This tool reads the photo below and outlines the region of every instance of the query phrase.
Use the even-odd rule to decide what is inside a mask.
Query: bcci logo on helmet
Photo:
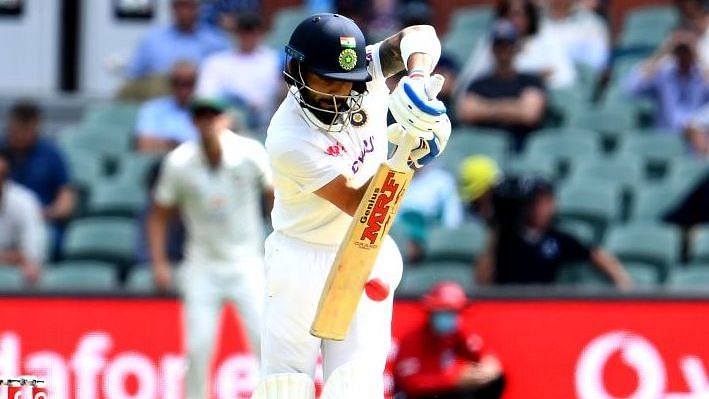
[[[338,58],[338,61],[341,68],[346,71],[350,71],[355,68],[357,61],[357,56],[356,51],[350,48],[346,48],[341,51]]]

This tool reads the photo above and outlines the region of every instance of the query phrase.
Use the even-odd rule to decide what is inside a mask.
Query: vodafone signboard
[[[500,357],[508,377],[507,399],[709,399],[709,301],[551,301],[479,301],[465,312],[466,327],[477,332],[484,338],[486,346]],[[0,376],[34,375],[46,380],[46,394],[48,399],[175,399],[183,397],[184,358],[182,354],[181,319],[178,302],[171,299],[93,299],[3,298],[0,322]],[[213,399],[248,399],[257,377],[255,361],[247,350],[236,317],[226,316],[212,373]],[[395,304],[394,353],[397,338],[423,323],[426,317],[416,302],[400,301]]]

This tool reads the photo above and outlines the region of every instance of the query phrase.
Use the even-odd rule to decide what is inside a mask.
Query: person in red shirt
[[[394,375],[397,391],[407,399],[497,399],[501,397],[505,384],[502,367],[498,359],[483,348],[483,342],[479,335],[463,331],[460,314],[468,302],[463,289],[459,284],[452,282],[442,282],[433,287],[424,297],[423,303],[428,313],[428,321],[424,327],[414,331],[401,339],[394,365]]]

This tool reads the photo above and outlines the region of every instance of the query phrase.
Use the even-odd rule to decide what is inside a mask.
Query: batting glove
[[[437,74],[429,77],[420,75],[416,77],[407,76],[401,79],[396,88],[389,97],[389,108],[395,120],[407,131],[425,140],[431,140],[437,124],[441,123],[443,117],[446,113],[446,106],[436,98],[443,85],[445,78],[441,75]]]
[[[420,137],[418,146],[412,149],[409,157],[410,161],[410,165],[416,168],[420,168],[429,163],[443,152],[447,144],[451,131],[451,124],[449,119],[446,114],[443,114],[431,133],[431,139],[427,140]],[[403,129],[400,124],[394,123],[388,127],[387,132],[389,141],[398,145],[403,134]]]

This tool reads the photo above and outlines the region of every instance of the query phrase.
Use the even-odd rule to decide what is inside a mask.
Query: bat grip
[[[389,166],[393,169],[400,172],[405,172],[411,170],[408,166],[409,155],[410,155],[412,149],[416,147],[420,139],[415,135],[402,129],[400,140],[394,153],[388,162]]]

